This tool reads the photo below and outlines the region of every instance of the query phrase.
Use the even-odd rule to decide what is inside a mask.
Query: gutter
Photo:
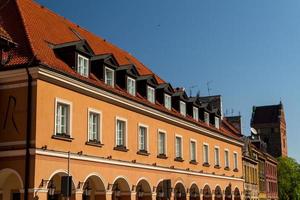
[[[26,139],[25,166],[25,178],[24,183],[25,181],[24,192],[24,200],[28,200],[29,187],[30,177],[30,166],[31,168],[30,161],[30,146],[32,127],[32,123],[31,125],[32,119],[32,76],[29,71],[29,67],[32,65],[35,60],[36,56],[34,55],[31,60],[26,66],[25,68],[27,73],[28,81],[27,101],[27,113],[26,132]]]

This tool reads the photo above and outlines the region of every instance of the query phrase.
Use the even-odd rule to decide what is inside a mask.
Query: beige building
[[[203,103],[196,97],[190,99],[182,89],[175,89],[152,72],[131,55],[30,0],[12,0],[7,3],[1,12],[0,16],[5,22],[2,28],[18,46],[5,53],[13,56],[8,64],[1,66],[0,77],[0,158],[0,200],[39,199],[64,199],[71,192],[71,199],[89,199],[93,200],[112,199],[183,199],[233,199],[237,200],[242,198],[244,185],[242,155],[243,142],[239,138],[238,133],[226,120],[222,120],[220,108],[207,102]],[[70,183],[65,178],[72,176]]]

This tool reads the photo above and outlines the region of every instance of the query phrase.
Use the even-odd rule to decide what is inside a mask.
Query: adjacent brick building
[[[281,101],[278,105],[258,106],[254,106],[253,109],[251,123],[251,127],[255,128],[260,136],[261,140],[265,142],[267,146],[267,152],[275,158],[283,156],[287,156],[288,152],[287,141],[286,126],[284,108]]]

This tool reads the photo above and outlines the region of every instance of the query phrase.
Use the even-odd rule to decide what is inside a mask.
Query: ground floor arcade
[[[243,180],[239,178],[222,176],[210,174],[192,172],[149,165],[143,165],[135,163],[116,161],[109,159],[102,160],[70,157],[69,174],[73,178],[70,186],[72,195],[70,199],[77,200],[166,200],[166,195],[163,190],[163,180],[169,179],[171,184],[170,191],[170,200],[237,200],[242,199]],[[61,195],[62,191],[62,177],[68,175],[66,155],[60,156],[51,152],[35,154],[31,168],[31,176],[29,193],[30,199],[51,200],[64,200],[65,198]],[[11,157],[9,158],[2,158],[0,162],[0,200],[20,200],[24,199],[24,172],[18,163]]]

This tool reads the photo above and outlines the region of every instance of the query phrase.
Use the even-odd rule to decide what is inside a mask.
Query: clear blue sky
[[[233,109],[235,114],[241,113],[243,119],[244,133],[248,135],[252,105],[278,104],[281,98],[285,108],[287,125],[289,156],[293,157],[300,161],[299,129],[300,125],[300,78],[300,0],[228,0],[224,1],[210,0],[191,0],[187,1],[161,0],[144,1],[140,0],[111,0],[107,1],[91,0],[86,1],[78,0],[38,0],[38,2],[72,21],[128,51],[161,77],[175,87],[182,86],[187,89],[192,86],[197,85],[198,89],[193,89],[195,95],[199,88],[201,95],[208,95],[206,82],[210,81],[211,94],[222,94],[224,111]]]

